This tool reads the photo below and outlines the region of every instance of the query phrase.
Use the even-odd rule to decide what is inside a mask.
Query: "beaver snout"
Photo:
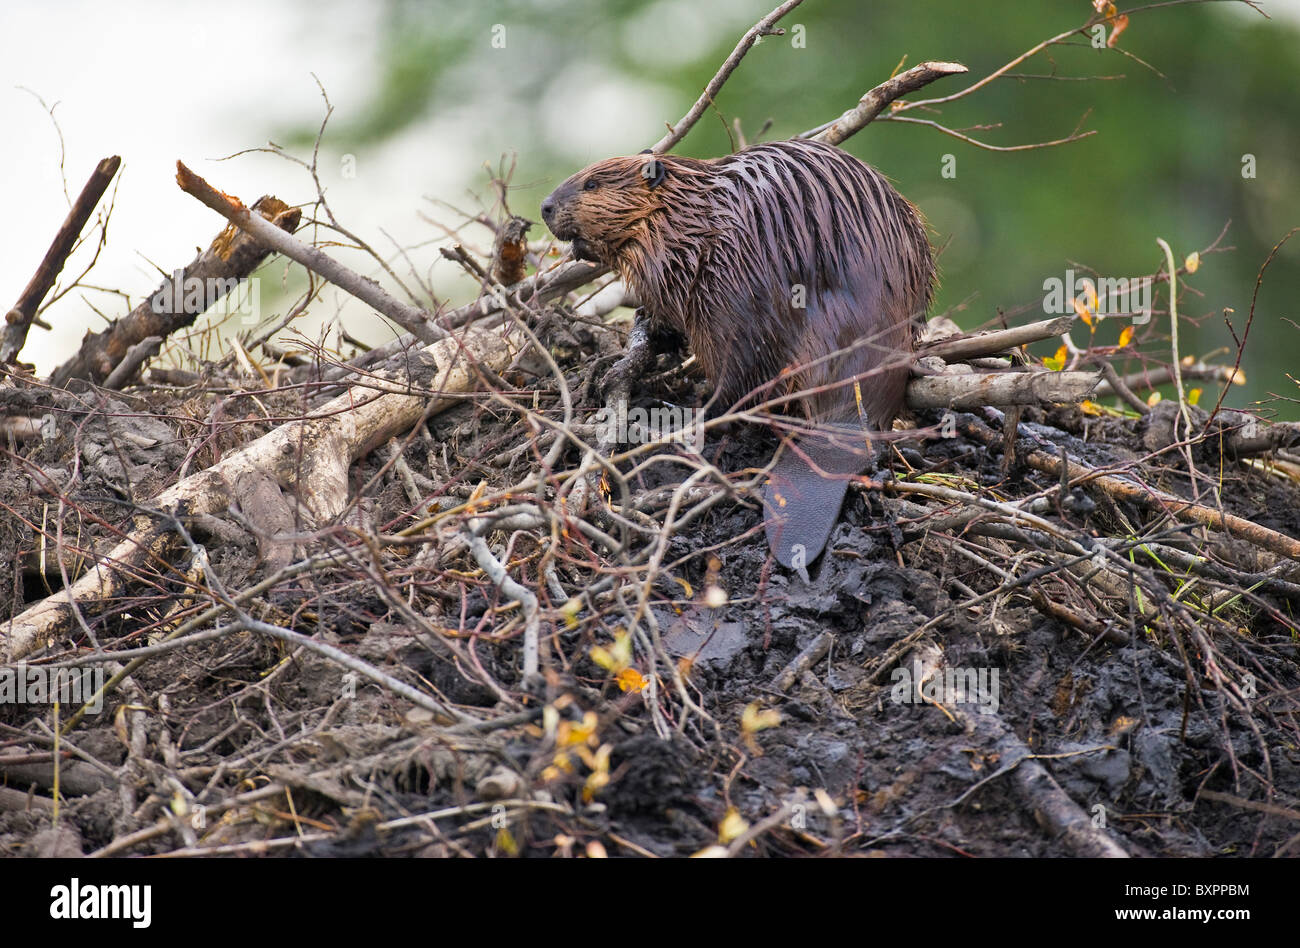
[[[541,205],[541,214],[546,225],[559,240],[570,240],[579,235],[570,206],[574,190],[567,180],[545,198]]]

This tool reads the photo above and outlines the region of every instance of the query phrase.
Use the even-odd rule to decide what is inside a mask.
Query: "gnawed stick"
[[[937,356],[948,362],[963,361],[973,358],[992,355],[1035,342],[1060,336],[1070,331],[1077,317],[1072,314],[1001,330],[947,337],[937,341],[919,346],[917,350],[917,357]]]
[[[1060,458],[1041,450],[1026,452],[1022,459],[1024,463],[1054,477],[1060,477],[1063,469],[1072,485],[1096,486],[1111,496],[1157,510],[1184,522],[1198,523],[1243,539],[1262,549],[1300,562],[1300,541],[1240,517],[1162,491],[1116,474],[1109,474],[1073,461],[1062,462]],[[1000,437],[980,421],[962,425],[962,432],[989,446],[995,444]]]
[[[1219,382],[1228,382],[1239,385],[1245,383],[1245,374],[1228,366],[1193,361],[1180,366],[1183,379],[1193,378]],[[1150,370],[1141,371],[1122,377],[1122,384],[1130,389],[1147,390],[1173,383],[1173,372],[1171,367],[1161,367]],[[1103,380],[1097,391],[1097,397],[1105,397],[1115,394],[1115,389],[1109,381]]]
[[[960,63],[928,61],[919,64],[881,83],[865,94],[856,106],[828,124],[801,134],[800,138],[810,138],[834,145],[838,145],[874,120],[884,108],[903,95],[921,88],[938,79],[968,72],[968,68]]]
[[[913,410],[940,409],[970,410],[986,406],[1049,405],[1063,403],[1077,403],[1089,397],[1102,377],[1094,372],[1056,372],[1038,371],[990,373],[965,373],[912,379],[906,388],[906,405]]]

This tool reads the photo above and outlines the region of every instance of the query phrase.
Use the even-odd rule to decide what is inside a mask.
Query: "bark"
[[[498,373],[505,370],[520,349],[514,336],[470,327],[462,335],[446,338],[412,355],[409,370],[351,388],[307,418],[286,423],[205,470],[189,476],[150,501],[149,507],[179,516],[193,517],[223,512],[247,476],[268,476],[285,491],[293,491],[318,524],[328,522],[344,510],[348,499],[347,467],[375,446],[410,428],[425,416],[458,403],[458,396],[475,388],[478,377],[476,364]],[[74,600],[83,613],[93,613],[102,601],[125,593],[133,565],[151,556],[167,559],[175,544],[175,533],[153,518],[140,517],[135,530],[70,587],[32,606],[0,628],[0,639],[8,662],[17,660],[69,628]]]
[[[102,384],[133,347],[152,336],[167,338],[172,332],[190,325],[217,299],[207,296],[206,288],[212,287],[216,298],[224,297],[232,282],[246,278],[269,256],[270,249],[234,226],[228,226],[187,267],[167,280],[128,315],[116,321],[101,333],[87,333],[77,354],[54,371],[51,376],[52,384],[63,387],[76,378]],[[291,232],[298,226],[301,215],[299,208],[290,208],[276,198],[267,195],[254,204],[254,210],[281,229]],[[194,280],[203,281],[205,307],[186,306],[187,288],[195,286]]]

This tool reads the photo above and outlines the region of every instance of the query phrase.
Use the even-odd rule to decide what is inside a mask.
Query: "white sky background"
[[[107,246],[88,282],[128,291],[134,304],[160,282],[153,263],[168,271],[183,265],[220,230],[222,219],[177,189],[173,163],[179,158],[217,187],[250,201],[268,191],[292,203],[310,198],[310,183],[301,169],[268,155],[219,162],[214,159],[257,145],[287,126],[317,125],[324,111],[312,73],[320,77],[336,109],[334,122],[354,117],[365,104],[379,75],[376,22],[380,5],[339,0],[224,0],[220,5],[156,0],[0,0],[0,171],[5,223],[0,229],[0,312],[9,309],[29,280],[67,211],[58,167],[59,141],[49,117],[25,86],[53,105],[63,132],[67,188],[74,199],[98,160],[115,153],[123,157]],[[358,159],[356,178],[339,176],[336,151],[321,160],[329,198],[338,218],[382,251],[392,250],[380,227],[405,246],[427,241],[437,234],[418,214],[430,211],[425,195],[470,209],[467,187],[483,188],[482,161],[498,157],[464,146],[474,111],[423,121]],[[595,102],[538,103],[559,137],[567,117],[594,104],[609,120],[598,124],[606,139],[621,141],[618,116],[677,113],[652,89],[621,89],[606,80],[562,85],[600,98]],[[46,312],[54,332],[33,328],[21,357],[44,373],[72,354],[85,330],[102,328],[103,322],[74,293]],[[724,32],[739,36],[738,7],[759,10],[739,19],[748,24],[771,5],[728,2]],[[1300,19],[1300,0],[1271,0],[1264,5],[1272,16]],[[112,318],[126,312],[121,298],[93,292],[88,299]],[[333,315],[334,299],[315,309],[316,322]],[[374,342],[384,336],[352,327],[353,332]],[[604,156],[575,154],[575,166]],[[63,274],[79,272],[76,255]]]
[[[218,159],[258,145],[289,127],[318,128],[325,108],[312,73],[320,78],[334,107],[334,125],[358,118],[381,75],[377,27],[382,5],[338,0],[223,0],[218,13],[211,3],[146,0],[0,0],[0,181],[4,181],[4,226],[0,228],[0,313],[7,310],[26,286],[69,208],[59,176],[59,134],[31,90],[52,106],[64,138],[67,189],[73,200],[100,159],[117,153],[124,159],[106,246],[87,283],[128,291],[135,305],[161,282],[155,265],[168,272],[184,265],[225,225],[219,216],[180,191],[174,180],[177,158],[220,189],[250,202],[266,192],[294,204],[315,197],[310,178],[302,168],[267,154]],[[488,198],[484,163],[525,144],[508,138],[510,104],[495,100],[492,88],[475,85],[478,98],[417,122],[397,136],[356,155],[355,178],[341,176],[340,149],[331,146],[328,131],[321,155],[322,180],[337,218],[388,258],[400,246],[415,246],[443,236],[421,214],[457,223],[457,216],[431,206],[429,196],[471,212],[479,209],[469,189]],[[584,83],[565,83],[582,101],[525,103],[560,132],[577,107],[613,136],[634,116],[666,114],[677,106],[662,95],[589,70]],[[73,354],[84,332],[105,326],[77,290],[44,313],[54,332],[33,328],[21,356],[44,374]],[[380,321],[365,319],[365,308],[330,288],[309,316],[293,324],[309,336],[347,303],[349,332],[375,344],[391,337]],[[111,318],[127,312],[121,296],[90,292],[85,298]],[[575,168],[606,154],[585,142],[573,142]],[[78,273],[91,253],[83,247],[63,270],[62,283]],[[459,268],[442,261],[435,272],[440,293]],[[381,271],[355,252],[342,258],[371,276]],[[497,103],[495,131],[482,123],[485,103]],[[405,265],[396,260],[393,267],[414,290]],[[426,249],[418,255],[425,265],[437,256]]]

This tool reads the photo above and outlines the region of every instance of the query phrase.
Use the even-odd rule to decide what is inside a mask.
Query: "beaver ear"
[[[662,184],[667,176],[667,168],[665,163],[656,158],[643,164],[641,168],[641,174],[646,181],[649,189],[653,190]]]

